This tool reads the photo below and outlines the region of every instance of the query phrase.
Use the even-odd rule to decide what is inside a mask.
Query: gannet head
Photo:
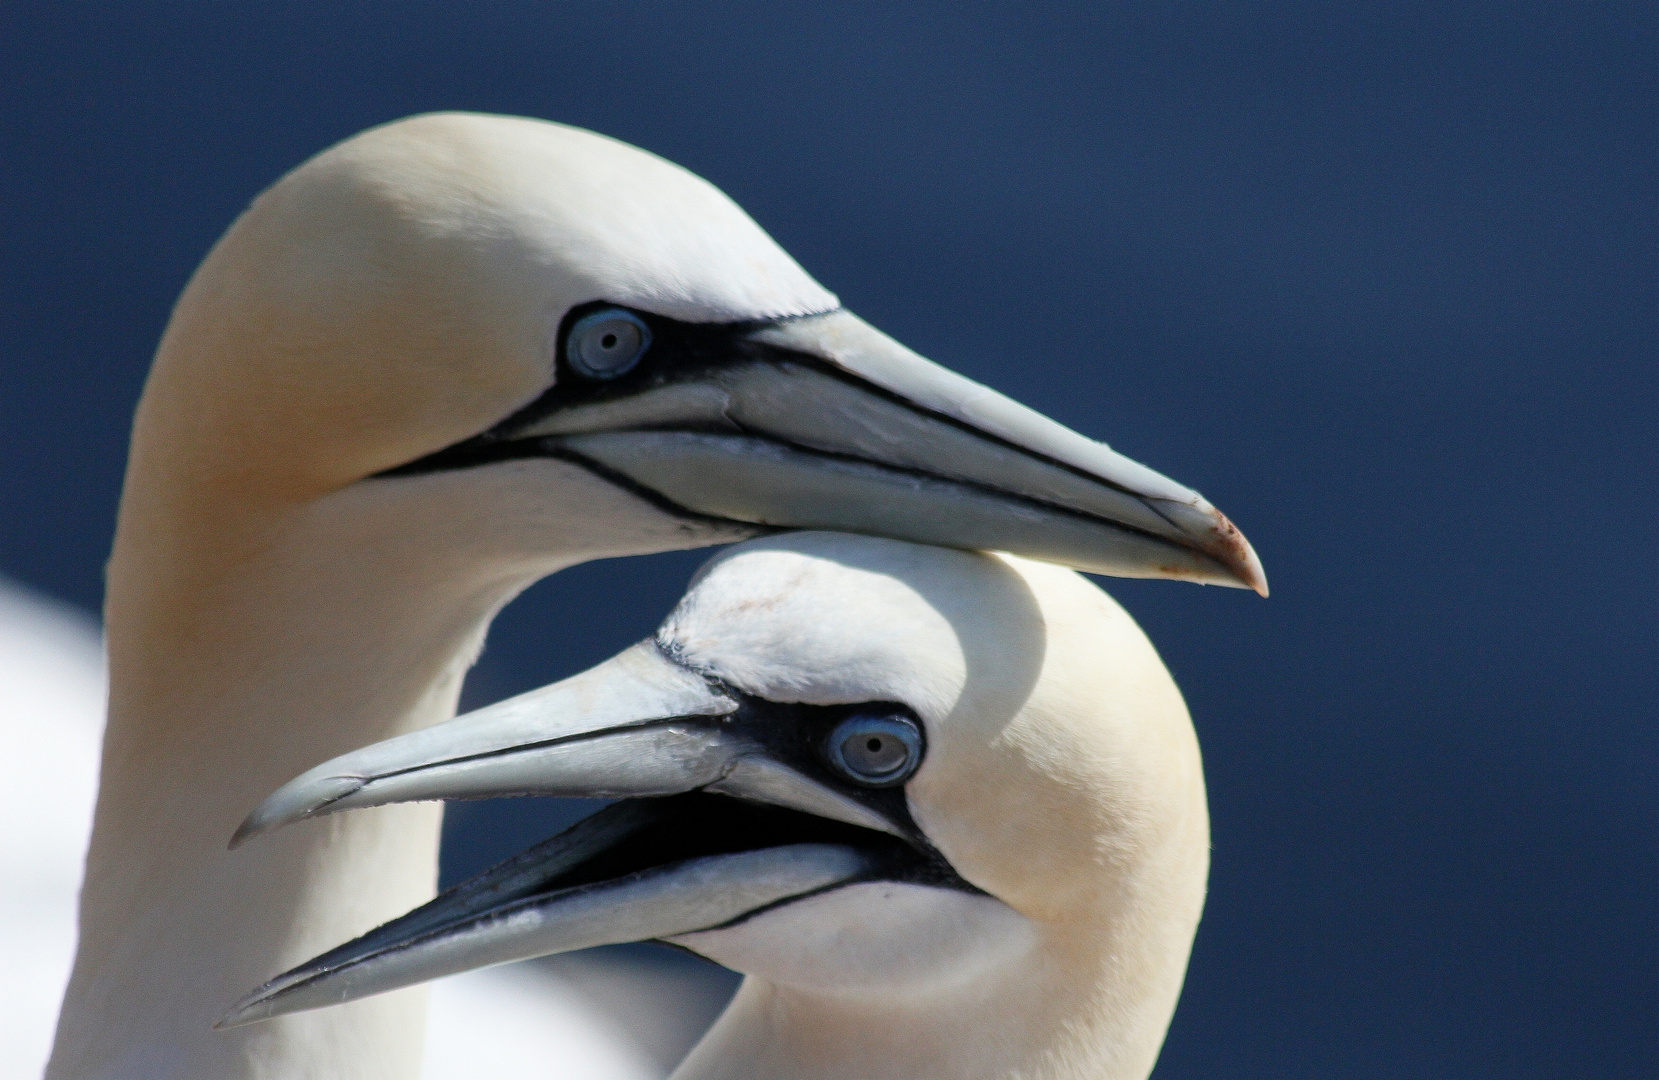
[[[296,506],[357,485],[412,486],[489,475],[500,497],[460,514],[500,533],[511,515],[532,508],[544,543],[548,517],[582,518],[559,478],[574,475],[626,496],[630,510],[596,524],[593,555],[642,550],[629,534],[652,529],[673,535],[656,546],[695,546],[779,527],[831,528],[966,548],[1004,549],[1097,571],[1265,588],[1259,563],[1240,533],[1196,493],[909,351],[847,312],[730,200],[708,183],[656,156],[586,131],[530,119],[443,113],[401,121],[358,135],[308,161],[260,196],[218,244],[185,290],[163,342],[135,427],[132,468],[165,498],[190,508]]]
[[[621,797],[607,810],[403,917],[277,978],[242,1001],[224,1020],[233,1025],[361,997],[477,966],[611,942],[664,938],[818,1002],[1021,1001],[1007,1012],[1025,1027],[974,1042],[983,1061],[990,1041],[1013,1053],[1048,1038],[1081,1038],[1077,1006],[1122,1020],[1110,1051],[1131,1073],[1151,1065],[1178,992],[1207,876],[1207,814],[1197,743],[1180,694],[1145,637],[1123,611],[1079,575],[1049,565],[839,534],[801,533],[745,543],[711,560],[656,636],[581,676],[323,764],[278,791],[247,820],[242,836],[339,810],[399,801],[527,793]],[[1073,1035],[1036,1034],[1047,1018]],[[888,1067],[858,1075],[922,1075]]]

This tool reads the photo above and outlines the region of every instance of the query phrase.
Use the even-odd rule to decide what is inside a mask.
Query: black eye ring
[[[830,765],[845,778],[867,787],[889,787],[902,784],[914,774],[923,756],[922,734],[914,721],[900,714],[888,713],[859,713],[848,717],[837,724],[826,739],[824,750]]]
[[[575,371],[590,378],[604,380],[617,378],[632,369],[650,347],[652,340],[651,330],[643,320],[633,313],[622,308],[608,307],[591,313],[578,320],[572,327],[566,339],[566,359]]]

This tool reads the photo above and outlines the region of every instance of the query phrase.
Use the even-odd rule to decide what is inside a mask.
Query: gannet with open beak
[[[664,938],[748,974],[738,997],[676,1077],[807,1078],[1144,1078],[1150,1071],[1174,1007],[1206,887],[1208,823],[1198,745],[1180,695],[1146,638],[1117,604],[1077,574],[1043,564],[835,534],[804,533],[746,543],[714,558],[654,638],[571,680],[326,762],[280,789],[246,821],[243,836],[336,811],[407,800],[532,793],[620,796],[623,801],[399,919],[280,976],[243,1000],[224,1020],[233,1025],[349,1000],[475,967],[603,943]]]
[[[1235,528],[1196,493],[907,350],[849,314],[716,188],[659,158],[592,133],[526,119],[435,114],[377,128],[318,155],[262,194],[208,255],[179,300],[140,403],[107,585],[111,705],[81,909],[79,948],[48,1075],[63,1078],[410,1076],[418,1069],[420,995],[392,995],[217,1037],[207,1029],[225,1000],[256,980],[427,899],[433,890],[438,823],[434,807],[396,808],[285,833],[260,860],[230,858],[222,839],[260,796],[319,758],[451,717],[462,677],[497,609],[538,577],[589,559],[726,543],[780,527],[830,528],[958,547],[1002,549],[1102,572],[1264,588],[1259,562]]]

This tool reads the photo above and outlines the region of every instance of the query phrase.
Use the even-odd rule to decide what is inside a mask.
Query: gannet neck
[[[1155,1065],[1180,989],[1198,908],[1189,894],[1196,850],[1183,850],[1183,859],[1160,869],[1183,879],[1176,891],[1167,882],[1141,882],[1152,895],[1121,896],[1124,905],[1091,926],[1074,926],[1064,933],[1045,933],[1035,942],[974,971],[970,981],[910,994],[831,994],[784,986],[751,975],[715,1026],[673,1076],[672,1080],[1067,1080],[1145,1080]],[[803,901],[801,915],[809,918],[813,901]]]
[[[866,986],[856,993],[830,993],[749,976],[720,1020],[673,1076],[673,1080],[1131,1080],[1146,1080],[1157,1058],[1179,995],[1204,895],[1208,861],[1208,817],[1200,802],[1166,825],[1166,837],[1107,876],[1087,912],[1057,923],[1034,920],[1017,928],[988,921],[970,931],[984,938],[981,962],[962,965],[961,982],[880,993]],[[959,898],[929,898],[943,906],[928,914],[962,926],[986,915]],[[803,920],[805,941],[817,939],[809,920],[834,923],[829,901],[805,900],[788,917]],[[875,894],[880,885],[849,889]]]
[[[1154,1067],[1177,1003],[1205,893],[1210,839],[1201,787],[1185,808],[1159,823],[1146,847],[1108,857],[1112,870],[1095,878],[1099,891],[1088,905],[1060,921],[1031,920],[1017,928],[1000,925],[958,898],[929,898],[943,906],[926,914],[983,937],[981,962],[962,965],[961,982],[880,994],[869,987],[841,994],[784,985],[751,974],[715,1026],[674,1074],[672,1080],[1089,1080],[1146,1080]],[[802,941],[817,941],[839,913],[825,900],[798,901],[787,917],[803,922]],[[880,885],[844,889],[848,905]],[[698,948],[699,934],[680,940]]]
[[[132,475],[109,573],[108,623],[113,687],[99,798],[83,893],[80,949],[61,1019],[50,1077],[417,1076],[424,994],[415,991],[244,1033],[212,1032],[212,1021],[244,986],[426,899],[434,887],[439,816],[435,803],[334,820],[276,837],[258,859],[237,858],[224,847],[237,822],[274,784],[326,755],[452,716],[461,680],[495,611],[531,580],[598,554],[625,554],[685,546],[684,531],[583,470],[557,462],[511,462],[470,473],[355,485],[309,505],[224,505],[182,499],[163,476]],[[526,486],[548,493],[539,506],[525,499]]]

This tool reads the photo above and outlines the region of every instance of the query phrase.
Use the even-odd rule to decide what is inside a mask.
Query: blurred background
[[[1158,1078],[1651,1078],[1659,1068],[1659,869],[1655,791],[1655,8],[1621,3],[944,4],[102,3],[12,1],[0,17],[0,575],[95,615],[134,403],[170,305],[199,258],[255,193],[312,153],[364,127],[422,110],[457,108],[534,115],[594,128],[676,160],[725,189],[849,307],[912,347],[1200,489],[1239,523],[1266,561],[1273,598],[1172,583],[1104,583],[1143,622],[1187,693],[1208,760],[1215,847],[1211,897]],[[540,585],[504,612],[466,692],[472,706],[575,672],[650,632],[706,552],[576,568]],[[464,806],[445,825],[446,882],[524,847],[585,808],[528,800]],[[684,1030],[655,1034],[659,1058],[695,1036],[733,982],[715,969],[637,949],[578,960],[600,998],[618,970],[656,971]]]

